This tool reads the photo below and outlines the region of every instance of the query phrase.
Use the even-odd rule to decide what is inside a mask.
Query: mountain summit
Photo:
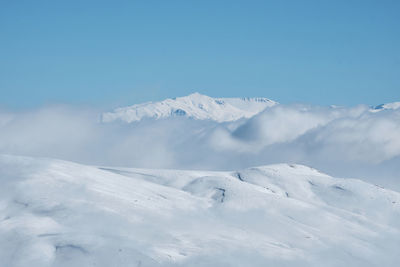
[[[266,98],[214,98],[197,93],[194,93],[187,96],[174,98],[156,102],[148,102],[140,104],[136,104],[131,106],[118,108],[110,112],[102,113],[102,122],[110,122],[120,120],[129,123],[141,120],[147,118],[154,119],[158,119],[178,116],[182,116],[199,120],[213,120],[219,122],[234,121],[239,119],[252,117],[266,108],[271,107],[278,103]]]
[[[400,109],[400,102],[393,102],[391,103],[381,104],[377,106],[373,107],[373,111],[378,112],[376,111],[387,110],[395,110]]]

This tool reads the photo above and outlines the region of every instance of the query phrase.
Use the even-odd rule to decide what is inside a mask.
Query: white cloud
[[[373,113],[365,105],[349,108],[338,108],[295,105],[291,106],[280,105],[269,109],[253,118],[229,123],[220,123],[177,118],[155,121],[150,120],[132,124],[116,123],[107,124],[98,122],[100,111],[73,107],[61,106],[46,107],[36,110],[14,113],[4,111],[0,113],[0,153],[60,158],[90,164],[128,166],[152,168],[215,169],[234,169],[280,162],[292,162],[310,165],[334,175],[367,177],[371,177],[377,180],[386,178],[400,185],[400,110],[385,110]],[[378,177],[381,172],[386,177]]]

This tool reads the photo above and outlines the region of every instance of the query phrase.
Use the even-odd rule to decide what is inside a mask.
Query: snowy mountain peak
[[[278,104],[276,102],[266,98],[213,98],[196,92],[187,96],[174,98],[156,102],[148,102],[120,108],[102,114],[102,122],[110,122],[120,120],[129,123],[146,119],[159,119],[171,117],[182,116],[199,120],[213,120],[218,122],[233,121],[243,118],[247,118],[252,117],[266,108]]]
[[[395,110],[400,109],[400,102],[393,102],[391,103],[381,104],[377,106],[373,107],[373,111],[375,112],[383,110]]]

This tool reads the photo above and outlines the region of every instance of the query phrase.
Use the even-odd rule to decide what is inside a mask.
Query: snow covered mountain
[[[400,194],[359,180],[334,178],[309,167],[298,165],[279,164],[226,172],[136,169],[87,166],[64,161],[2,155],[0,159],[0,266],[176,266],[395,266],[400,259]]]
[[[383,110],[395,110],[400,109],[400,102],[391,102],[393,103],[388,103],[379,105],[374,107],[373,110],[375,112]]]
[[[171,99],[167,99],[159,102],[149,102],[126,107],[118,108],[111,112],[102,113],[102,122],[111,122],[116,120],[120,120],[129,123],[141,120],[147,118],[158,119],[176,116],[183,116],[199,120],[213,120],[218,122],[233,121],[243,118],[247,118],[252,117],[266,108],[276,105],[278,103],[266,98],[213,98],[197,93],[195,93],[188,96]]]

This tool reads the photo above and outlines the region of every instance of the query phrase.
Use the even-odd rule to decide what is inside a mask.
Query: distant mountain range
[[[159,119],[178,116],[182,116],[199,120],[211,120],[219,122],[234,121],[243,118],[249,118],[257,114],[266,108],[274,106],[278,103],[267,98],[214,98],[197,93],[186,96],[168,99],[158,102],[148,102],[125,107],[118,108],[111,112],[102,113],[102,122],[110,122],[118,120],[129,123],[146,119]]]
[[[373,109],[376,113],[376,111],[387,110],[395,110],[400,108],[400,102],[394,102],[392,103],[381,104],[379,105],[374,107]]]
[[[275,106],[279,103],[264,97],[248,98],[250,97],[236,98],[215,98],[197,93],[194,93],[187,96],[168,99],[157,102],[148,102],[125,107],[116,108],[112,111],[103,113],[101,117],[102,122],[109,122],[120,121],[128,123],[136,122],[147,119],[151,119],[155,120],[173,117],[185,117],[197,120],[209,120],[219,122],[224,122],[235,121],[244,118],[250,118],[268,108]],[[378,112],[384,110],[395,110],[400,108],[400,102],[393,102],[370,107],[370,112]],[[337,108],[335,105],[330,108]]]

